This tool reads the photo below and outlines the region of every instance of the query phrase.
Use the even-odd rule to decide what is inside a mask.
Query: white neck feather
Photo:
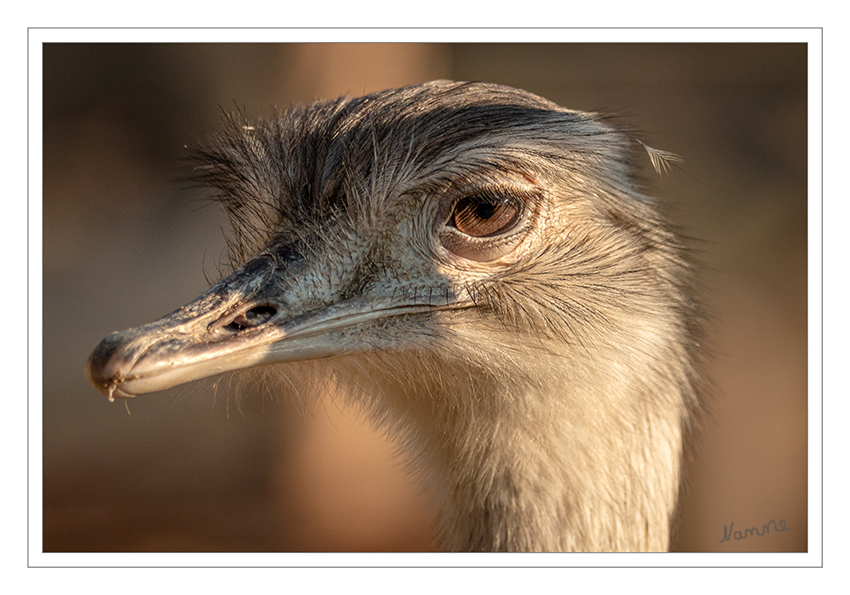
[[[362,358],[340,376],[356,379],[353,386],[378,383],[377,391],[366,396],[370,410],[394,432],[429,483],[436,487],[441,504],[440,529],[443,548],[450,551],[666,551],[669,546],[669,529],[679,489],[684,407],[676,385],[644,369],[640,375],[602,366],[578,366],[567,358],[542,355],[523,359],[538,362],[540,375],[512,373],[513,381],[505,381],[490,370],[476,372],[463,364],[454,370],[435,358],[375,354]]]

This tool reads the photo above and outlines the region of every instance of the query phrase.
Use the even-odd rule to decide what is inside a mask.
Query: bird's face
[[[488,130],[489,122],[469,124],[478,132],[423,132],[423,121],[384,123],[366,117],[358,130],[340,115],[351,105],[337,102],[326,118],[339,118],[322,155],[295,156],[294,144],[310,142],[307,133],[294,134],[290,142],[277,124],[261,131],[245,126],[237,140],[215,153],[205,168],[227,196],[222,200],[242,227],[240,237],[260,237],[254,249],[239,245],[240,253],[251,255],[236,270],[200,297],[157,322],[107,336],[90,356],[85,372],[94,386],[111,398],[141,395],[223,372],[265,364],[342,356],[374,350],[394,351],[424,348],[437,352],[448,328],[473,313],[494,316],[496,288],[518,270],[528,278],[529,264],[546,252],[549,262],[559,258],[551,246],[564,243],[571,231],[564,223],[572,208],[556,188],[564,182],[542,165],[546,159],[528,152],[529,135],[544,133],[535,119],[521,130]],[[459,123],[433,112],[430,125],[455,126]],[[530,111],[542,112],[539,98]],[[246,169],[234,180],[233,170]]]
[[[128,397],[159,390],[218,373],[269,363],[321,358],[371,350],[395,350],[437,341],[440,315],[477,307],[471,289],[516,263],[534,244],[545,203],[545,190],[527,175],[502,172],[479,182],[439,187],[434,180],[422,180],[367,220],[346,218],[328,221],[312,235],[295,239],[283,235],[200,297],[157,322],[107,336],[90,357],[86,371],[91,383],[110,397]]]

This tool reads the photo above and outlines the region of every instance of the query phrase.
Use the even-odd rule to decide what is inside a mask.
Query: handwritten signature
[[[782,532],[791,530],[791,528],[786,526],[786,519],[781,519],[778,524],[773,519],[762,527],[761,531],[756,527],[747,528],[743,532],[738,530],[734,530],[734,522],[730,523],[728,526],[724,525],[724,533],[723,538],[720,543],[730,541],[734,538],[736,540],[746,539],[752,535],[763,536],[769,534],[772,525],[774,532]]]

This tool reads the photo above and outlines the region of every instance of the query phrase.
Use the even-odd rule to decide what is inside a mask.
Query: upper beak
[[[367,343],[357,340],[357,328],[373,319],[428,311],[428,306],[387,302],[383,304],[358,298],[316,307],[305,312],[304,307],[287,305],[279,283],[275,281],[275,261],[269,256],[259,256],[213,287],[200,297],[156,322],[137,328],[111,334],[102,340],[89,357],[85,375],[98,390],[109,397],[130,397],[160,390],[219,373],[275,362],[322,358],[365,349]]]

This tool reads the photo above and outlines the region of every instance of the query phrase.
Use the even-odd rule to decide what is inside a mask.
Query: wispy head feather
[[[638,139],[634,139],[643,146],[649,156],[651,162],[653,167],[660,176],[664,173],[669,173],[673,163],[681,163],[685,160],[680,156],[674,153],[653,148]]]

